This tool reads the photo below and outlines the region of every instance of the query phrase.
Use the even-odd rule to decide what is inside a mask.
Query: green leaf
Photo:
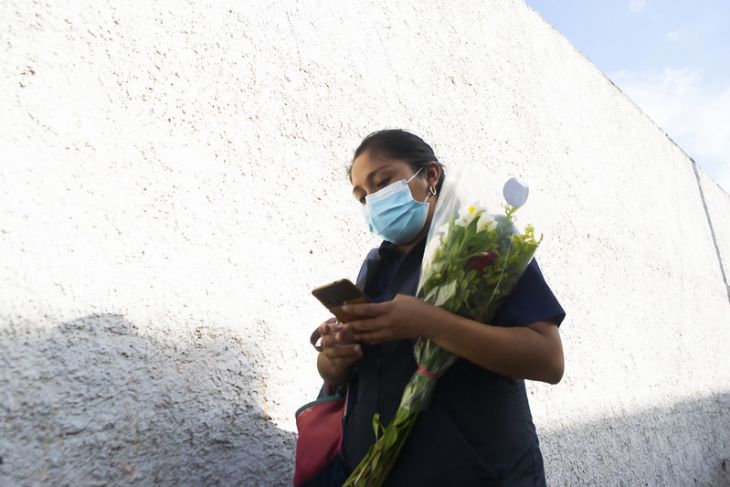
[[[374,433],[375,438],[377,439],[379,438],[379,434],[382,427],[380,423],[380,417],[379,413],[375,413],[373,417],[373,422],[372,422]]]
[[[430,289],[428,293],[424,296],[424,300],[429,303],[433,304],[437,300],[441,286],[437,286],[432,289]]]
[[[396,441],[398,437],[397,430],[393,428],[387,428],[384,432],[384,440],[386,447],[391,447]]]
[[[438,292],[435,302],[432,303],[437,306],[441,306],[454,296],[456,292],[456,281],[452,281],[447,284],[437,288]]]

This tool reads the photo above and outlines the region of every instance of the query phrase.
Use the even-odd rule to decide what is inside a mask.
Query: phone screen
[[[342,279],[319,287],[313,290],[312,294],[341,321],[346,321],[349,317],[337,309],[344,304],[370,302],[365,294],[350,281],[346,279]]]

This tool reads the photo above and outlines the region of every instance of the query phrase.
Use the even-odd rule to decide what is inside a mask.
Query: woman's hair
[[[436,189],[439,194],[445,175],[443,169],[444,165],[439,162],[430,145],[416,135],[401,129],[386,129],[370,133],[365,137],[355,152],[352,160],[353,161],[363,153],[369,151],[373,156],[402,160],[408,163],[414,172],[434,161],[440,165],[442,170]],[[347,169],[348,176],[351,181],[352,161]]]

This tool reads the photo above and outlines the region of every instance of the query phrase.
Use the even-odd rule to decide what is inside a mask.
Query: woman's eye
[[[377,187],[383,187],[390,179],[391,178],[386,178],[382,180],[381,180]]]

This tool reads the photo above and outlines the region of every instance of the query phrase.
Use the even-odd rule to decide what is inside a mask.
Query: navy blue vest
[[[440,379],[428,409],[420,415],[387,481],[387,486],[500,485],[544,485],[543,463],[523,381],[491,372],[463,359],[458,359]],[[416,369],[412,340],[401,340],[375,345],[363,345],[363,357],[354,367],[349,413],[346,417],[342,453],[343,460],[352,467],[358,463],[374,440],[372,420],[375,413],[379,413],[383,424],[388,424],[396,412],[404,387]],[[370,251],[361,268],[356,285],[375,301],[391,300],[397,293],[415,295],[425,243],[425,238],[404,256],[388,241]],[[500,326],[517,326],[550,319],[559,324],[566,315],[542,278],[534,259],[512,294],[503,305],[492,324]]]

